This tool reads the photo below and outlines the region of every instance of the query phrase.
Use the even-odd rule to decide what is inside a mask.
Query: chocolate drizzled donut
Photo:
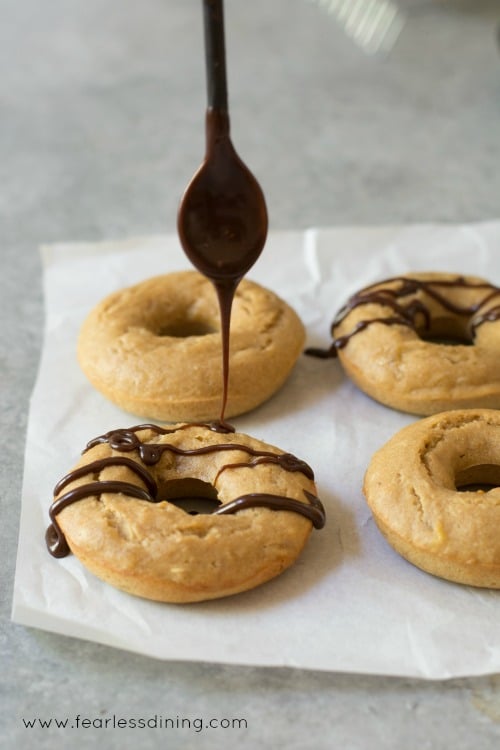
[[[241,487],[245,490],[223,501],[209,513],[202,513],[198,518],[234,517],[244,510],[285,512],[307,520],[314,528],[321,529],[325,522],[325,510],[315,491],[314,474],[309,464],[290,453],[282,452],[242,435],[233,434],[224,424],[183,424],[165,428],[150,424],[143,424],[123,429],[112,430],[89,441],[83,452],[80,464],[61,479],[54,488],[54,500],[49,511],[50,523],[46,535],[47,548],[54,557],[64,557],[72,550],[92,570],[86,553],[79,555],[79,543],[73,531],[68,536],[61,513],[89,499],[93,501],[86,513],[90,518],[102,505],[101,497],[111,498],[112,502],[137,501],[162,508],[175,506],[175,499],[162,496],[162,487],[171,472],[175,473],[174,479],[200,480],[199,466],[210,462],[210,483],[214,489],[224,485],[233,488],[239,472],[256,471],[255,491],[248,491],[248,475]],[[155,595],[129,587],[133,573],[127,573],[127,580],[122,576],[116,585],[141,595],[166,601],[193,601],[200,597],[172,591],[171,581],[167,592],[155,590]],[[293,485],[291,495],[275,491],[275,480],[259,478],[261,472],[302,477]],[[171,519],[182,527],[188,514],[176,507],[176,517],[161,512],[158,518],[162,529]],[[117,478],[100,477],[103,472],[116,469],[128,473]],[[273,561],[273,576],[289,564]],[[300,532],[299,540],[310,532],[293,524],[294,533]],[[191,461],[197,462],[198,468],[191,476],[187,468]],[[125,522],[113,521],[111,525],[119,530]],[[212,524],[207,519],[207,531],[201,535],[208,534]],[[85,544],[94,544],[85,534]],[[183,462],[183,469],[176,468],[178,461]],[[213,598],[216,594],[212,593],[201,598]],[[280,480],[279,488],[288,485]],[[256,536],[255,543],[258,549],[259,540]],[[97,535],[104,534],[101,527]],[[266,547],[273,548],[266,540]],[[175,529],[169,529],[175,537]],[[274,543],[279,546],[278,538]]]
[[[309,348],[305,353],[326,359],[338,357],[346,373],[360,389],[376,400],[395,409],[421,415],[426,415],[457,408],[500,408],[500,288],[478,277],[434,272],[422,272],[387,279],[367,287],[352,295],[339,311],[331,324],[332,343],[328,349]]]

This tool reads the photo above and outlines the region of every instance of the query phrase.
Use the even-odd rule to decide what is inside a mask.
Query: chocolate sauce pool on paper
[[[228,396],[230,319],[234,295],[239,282],[257,260],[265,244],[268,226],[267,211],[263,193],[256,179],[237,154],[231,141],[227,97],[223,5],[222,0],[203,0],[207,80],[206,143],[205,158],[186,190],[180,204],[177,221],[179,238],[186,255],[197,269],[213,282],[218,296],[221,320],[223,381],[220,422],[224,425],[224,414]]]
[[[427,281],[403,277],[390,278],[367,287],[350,297],[346,304],[340,309],[331,325],[333,341],[329,349],[308,348],[305,353],[319,358],[335,358],[339,349],[344,348],[352,337],[376,322],[386,325],[404,325],[416,331],[416,319],[418,314],[423,315],[425,328],[430,329],[431,317],[428,307],[421,300],[412,300],[406,305],[401,301],[420,290],[439,303],[442,307],[455,315],[464,316],[473,316],[484,306],[500,295],[500,288],[488,283],[467,281],[462,275],[453,280]],[[335,338],[335,329],[354,308],[368,304],[378,304],[392,309],[395,314],[391,316],[374,318],[359,321],[350,333]],[[453,303],[437,291],[436,287],[474,289],[485,289],[485,297],[473,305],[461,306]],[[500,320],[500,305],[497,305],[478,315],[471,322],[470,329],[472,340],[478,327],[485,323]],[[384,288],[384,284],[399,283],[398,288]]]
[[[159,462],[164,452],[170,452],[180,456],[199,455],[223,451],[243,451],[251,458],[246,462],[239,461],[222,465],[214,480],[214,484],[222,472],[242,467],[251,468],[263,463],[273,463],[286,471],[303,473],[307,478],[314,480],[314,473],[307,463],[289,453],[279,454],[264,450],[259,450],[237,443],[211,444],[189,449],[185,449],[166,443],[143,443],[136,434],[139,430],[150,429],[158,434],[166,435],[194,426],[188,424],[173,428],[162,428],[148,423],[125,429],[113,430],[90,441],[87,445],[84,453],[99,444],[106,443],[114,450],[120,453],[137,452],[142,463],[149,467]],[[118,455],[96,460],[73,470],[59,481],[54,488],[54,496],[58,495],[64,488],[78,478],[97,474],[106,467],[119,465],[129,467],[143,483],[145,488],[126,482],[115,480],[94,480],[68,491],[57,498],[48,510],[51,523],[46,532],[46,542],[49,552],[55,557],[63,557],[69,554],[70,550],[63,533],[57,521],[57,514],[72,503],[107,492],[116,493],[154,503],[161,502],[156,481],[143,465],[126,456]],[[233,514],[246,508],[259,507],[296,512],[308,518],[318,530],[325,525],[325,513],[321,501],[316,496],[304,489],[305,503],[292,498],[264,493],[251,493],[235,498],[212,511],[213,515]],[[213,431],[213,425],[197,425]]]

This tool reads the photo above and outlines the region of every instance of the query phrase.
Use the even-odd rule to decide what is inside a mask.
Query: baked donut
[[[51,522],[46,535],[48,550],[56,557],[63,557],[71,551],[97,577],[128,593],[163,602],[191,602],[223,597],[253,588],[276,576],[292,564],[301,552],[313,527],[321,528],[325,521],[324,509],[316,494],[313,472],[304,461],[245,435],[227,431],[228,425],[178,424],[167,429],[144,423],[128,429],[113,430],[89,442],[76,467],[56,485],[54,501],[49,512]],[[189,513],[189,505],[197,500],[211,506],[211,512]]]
[[[333,344],[325,356],[338,356],[346,373],[360,389],[379,402],[395,409],[419,415],[427,415],[455,408],[500,408],[500,288],[476,277],[434,272],[410,274],[385,280],[365,288],[353,295],[337,315],[332,325]]]
[[[425,418],[402,429],[375,453],[367,469],[364,480],[364,494],[379,529],[396,551],[416,566],[432,574],[459,583],[498,589],[500,584],[500,412],[496,410],[453,410]]]
[[[218,299],[212,283],[196,271],[184,271],[155,277],[109,295],[92,310],[81,327],[77,351],[81,368],[95,388],[124,410],[145,418],[167,422],[212,420],[220,414],[222,387],[221,337]],[[302,349],[305,337],[303,324],[293,310],[275,294],[254,282],[244,279],[237,288],[231,315],[229,390],[225,414],[229,418],[250,410],[267,400],[286,380]]]

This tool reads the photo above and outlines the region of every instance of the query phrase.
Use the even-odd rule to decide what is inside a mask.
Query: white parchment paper
[[[103,643],[162,659],[201,661],[438,678],[500,672],[500,593],[460,586],[427,575],[400,558],[386,543],[375,526],[361,492],[362,478],[373,452],[399,429],[417,418],[382,407],[361,393],[344,375],[338,362],[302,356],[283,389],[259,409],[232,421],[237,429],[298,455],[314,467],[320,496],[327,510],[327,526],[321,531],[314,531],[300,560],[280,577],[248,593],[217,601],[190,605],[168,605],[144,601],[117,591],[91,576],[73,556],[56,561],[46,551],[44,538],[54,483],[71,468],[88,440],[110,429],[131,426],[141,420],[114,407],[90,386],[76,364],[75,349],[79,327],[93,305],[110,292],[156,274],[190,267],[175,236],[157,236],[116,242],[59,244],[43,248],[46,319],[45,338],[38,377],[32,397],[27,436],[20,533],[13,605],[15,622]],[[347,228],[271,233],[263,255],[248,276],[274,290],[294,306],[307,327],[309,345],[328,346],[330,321],[347,296],[369,282],[413,270],[445,270],[480,275],[500,285],[500,222],[456,226],[427,225],[379,228]]]

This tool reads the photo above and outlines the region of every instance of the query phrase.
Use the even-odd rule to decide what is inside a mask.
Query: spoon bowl
[[[180,241],[187,256],[198,270],[213,280],[231,279],[240,280],[257,260],[265,244],[268,224],[266,204],[262,190],[256,179],[237,154],[230,139],[227,114],[208,109],[206,118],[207,150],[205,159],[193,177],[185,191],[180,204],[178,216],[178,230]]]

